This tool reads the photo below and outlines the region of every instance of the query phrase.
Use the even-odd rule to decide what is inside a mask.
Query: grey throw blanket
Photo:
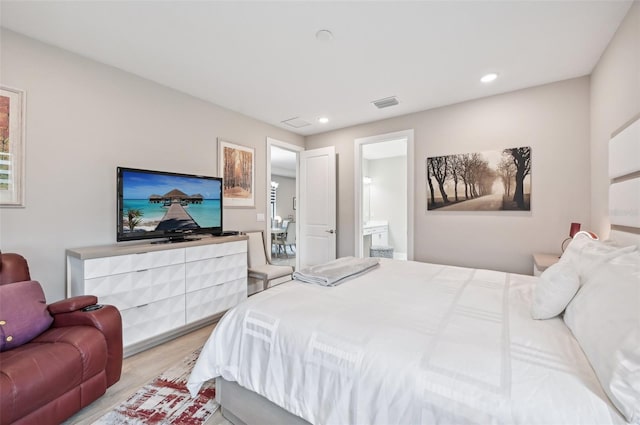
[[[299,281],[327,286],[335,286],[350,278],[364,274],[379,264],[379,258],[366,258],[344,257],[323,264],[309,267],[293,273],[293,278]]]

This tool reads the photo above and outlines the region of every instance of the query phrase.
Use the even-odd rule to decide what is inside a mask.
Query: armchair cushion
[[[35,281],[23,281],[8,284],[0,285],[0,351],[5,351],[22,345],[32,340],[50,327],[54,320],[48,310],[43,291],[39,283]]]

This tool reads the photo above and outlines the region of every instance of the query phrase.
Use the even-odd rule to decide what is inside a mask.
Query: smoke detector
[[[323,42],[327,42],[333,40],[334,37],[331,31],[324,29],[320,29],[322,30],[317,31],[315,35],[316,39],[319,41]]]

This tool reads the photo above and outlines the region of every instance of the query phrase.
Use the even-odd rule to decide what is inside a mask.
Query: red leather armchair
[[[106,305],[97,308],[96,296],[78,296],[47,305],[48,311],[53,318],[51,326],[34,339],[22,345],[0,352],[0,425],[11,424],[58,424],[103,395],[108,387],[120,379],[122,364],[122,326],[120,313],[115,307]],[[0,254],[0,285],[31,280],[26,260],[18,254]],[[7,322],[2,317],[4,313],[0,308],[0,325]]]

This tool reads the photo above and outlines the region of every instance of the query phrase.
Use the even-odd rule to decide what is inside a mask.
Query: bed
[[[626,247],[578,238],[571,242],[557,268],[540,277],[432,264],[381,259],[375,269],[332,288],[292,281],[251,297],[225,315],[204,347],[187,384],[193,395],[205,380],[216,378],[217,396],[226,417],[235,424],[250,423],[378,424],[497,423],[530,424],[580,423],[605,424],[640,423],[640,255],[637,250],[640,224],[638,205],[637,193],[617,194],[620,184],[634,191],[640,181],[639,164],[611,173],[612,228],[634,244]],[[570,286],[575,285],[573,293],[561,295],[566,298],[561,311],[543,320],[532,320],[532,307]],[[613,139],[627,141],[629,132],[637,132],[640,125],[637,120]]]

